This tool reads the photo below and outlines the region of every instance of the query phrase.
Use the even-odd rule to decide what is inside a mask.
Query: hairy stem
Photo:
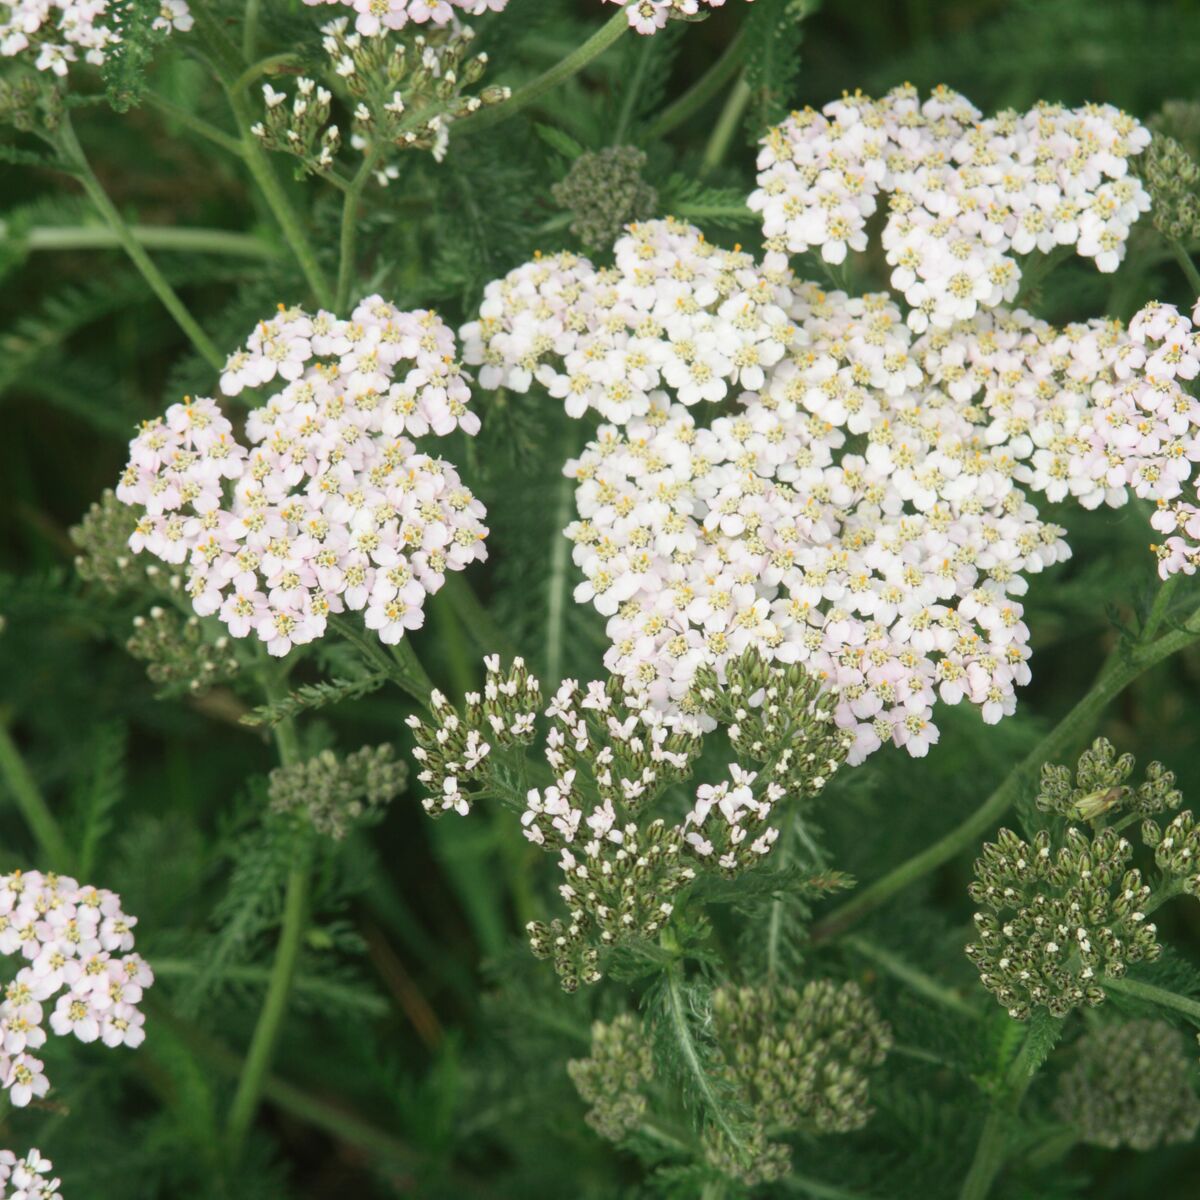
[[[230,1160],[236,1164],[257,1110],[286,1013],[308,915],[308,900],[311,883],[311,844],[306,844],[287,878],[281,929],[267,990],[255,1027],[228,1116],[227,1135]],[[290,718],[284,718],[273,727],[280,762],[284,767],[300,762],[301,753],[295,725]],[[266,673],[264,687],[268,703],[277,703],[286,696],[286,682],[279,673]]]
[[[1123,977],[1119,978],[1106,977],[1101,980],[1102,987],[1107,991],[1145,1001],[1180,1013],[1200,1026],[1200,1001],[1176,993],[1144,982]]]
[[[737,1131],[729,1121],[721,1104],[713,1089],[709,1074],[694,1040],[689,1023],[681,986],[683,968],[675,962],[664,973],[669,1016],[679,1051],[701,1099],[719,1127],[739,1153],[744,1153],[745,1147]]]
[[[135,239],[143,248],[205,254],[224,254],[237,257],[267,259],[275,256],[275,250],[254,235],[222,230],[163,226],[133,225],[128,228]],[[31,251],[56,251],[94,249],[123,248],[123,240],[111,226],[35,226],[25,231],[21,240],[25,249]]]
[[[373,144],[364,156],[362,163],[344,193],[340,230],[338,274],[334,304],[334,311],[341,314],[348,308],[355,275],[356,259],[355,254],[359,211],[363,190],[369,180],[377,158],[377,144]]]
[[[69,118],[65,118],[57,134],[59,145],[72,164],[88,198],[112,231],[116,239],[152,291],[176,322],[200,355],[217,371],[223,368],[225,359],[159,270],[109,197],[90,165],[79,142]]]
[[[730,41],[722,55],[690,89],[660,112],[647,128],[645,135],[648,142],[661,138],[698,112],[725,86],[738,70],[742,61],[745,39],[743,26]]]
[[[1187,250],[1179,241],[1172,239],[1170,244],[1173,253],[1190,286],[1193,295],[1200,297],[1200,273]]]
[[[545,673],[545,682],[548,693],[552,693],[562,678],[562,655],[565,631],[566,605],[570,557],[569,548],[571,544],[564,531],[571,518],[573,495],[573,480],[564,475],[560,481],[553,519],[552,540],[550,551],[550,569],[547,584],[547,623]]]
[[[58,870],[68,870],[70,863],[70,851],[59,824],[49,808],[12,737],[4,723],[0,720],[0,783],[11,797],[38,845],[39,850],[47,865]]]
[[[1001,1093],[995,1098],[985,1121],[972,1163],[959,1195],[959,1200],[985,1200],[1006,1159],[1013,1124],[1023,1099],[1046,1054],[1047,1047],[1039,1031],[1031,1028],[1006,1075]],[[1061,1033],[1063,1022],[1057,1019],[1055,1036]]]
[[[884,947],[862,937],[856,936],[846,939],[846,946],[898,980],[919,995],[936,1003],[960,1015],[977,1021],[980,1016],[980,1011],[955,992]]]
[[[452,130],[455,134],[476,133],[512,116],[531,103],[537,100],[577,73],[611,46],[629,27],[623,4],[606,23],[582,44],[537,78],[515,91],[506,102],[479,109],[473,114],[454,123]]]
[[[1104,664],[1090,690],[1046,736],[1012,770],[986,801],[952,831],[896,868],[815,924],[811,934],[813,942],[823,941],[837,935],[896,894],[973,845],[1006,813],[1026,788],[1035,782],[1042,763],[1059,759],[1080,737],[1084,736],[1108,703],[1144,672],[1200,637],[1200,618],[1195,613],[1182,628],[1134,646],[1119,645]]]
[[[182,126],[192,131],[237,157],[243,157],[243,147],[240,141],[197,115],[154,92],[147,92],[145,99],[148,104]]]
[[[698,177],[703,179],[712,173],[723,161],[752,96],[752,92],[743,72],[732,88],[704,151]]]

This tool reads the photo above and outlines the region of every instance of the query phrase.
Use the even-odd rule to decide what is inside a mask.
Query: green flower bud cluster
[[[309,822],[318,833],[337,839],[344,837],[350,825],[362,819],[380,815],[384,806],[404,790],[408,780],[408,768],[405,762],[396,760],[394,749],[390,744],[366,746],[342,759],[329,749],[300,764],[276,768],[269,777],[269,801],[272,812],[296,814]]]
[[[757,1126],[748,1126],[740,1135],[741,1146],[735,1146],[726,1134],[718,1129],[709,1130],[705,1135],[704,1152],[705,1160],[713,1169],[749,1188],[778,1181],[786,1177],[791,1171],[791,1150],[785,1143],[769,1141],[766,1131]]]
[[[646,153],[632,146],[620,145],[581,154],[573,163],[566,176],[551,188],[554,201],[572,214],[571,232],[589,250],[610,249],[626,224],[656,215],[658,192],[643,180],[641,173],[646,163]]]
[[[764,1128],[822,1134],[851,1132],[864,1126],[870,1117],[868,1068],[881,1064],[892,1044],[891,1030],[855,982],[810,981],[804,988],[722,987],[713,994],[714,1030],[724,1058],[723,1076],[743,1095],[754,1117]]]
[[[134,554],[127,545],[136,525],[137,515],[133,509],[119,502],[111,489],[106,489],[98,502],[93,503],[80,522],[69,530],[71,539],[79,551],[75,559],[75,568],[81,579],[112,595],[118,595],[137,590],[162,590],[164,572],[159,567],[152,565],[151,556]]]
[[[511,92],[507,87],[488,87],[477,95],[463,94],[481,79],[487,64],[487,54],[468,55],[474,35],[468,26],[448,26],[406,40],[386,31],[372,37],[357,33],[343,20],[326,25],[323,46],[330,60],[330,77],[337,80],[351,113],[350,145],[368,159],[378,182],[385,186],[399,171],[389,160],[397,150],[430,149],[438,160],[445,154],[451,122],[508,99]],[[266,105],[264,120],[251,129],[267,149],[297,156],[306,172],[331,176],[344,139],[338,126],[328,124],[334,94],[309,79],[300,78],[293,102],[267,85],[263,88]]]
[[[837,728],[834,718],[835,696],[799,664],[783,666],[766,661],[752,649],[726,665],[723,685],[710,665],[700,668],[683,709],[707,716],[726,726],[733,747],[742,762],[751,761],[768,768],[759,776],[781,786],[793,800],[818,795],[844,762],[853,742],[853,734]]]
[[[1167,880],[1175,881],[1183,893],[1200,898],[1200,830],[1196,827],[1194,815],[1189,809],[1177,815],[1164,829],[1151,819],[1143,823],[1142,832],[1144,842],[1155,851],[1155,862]]]
[[[608,1023],[597,1022],[593,1025],[590,1058],[568,1061],[567,1071],[579,1095],[590,1107],[586,1117],[588,1123],[603,1139],[620,1143],[640,1125],[646,1115],[647,1101],[640,1088],[652,1077],[653,1067],[650,1044],[638,1019],[633,1014],[623,1013]]]
[[[1200,158],[1200,101],[1175,99],[1164,102],[1161,111],[1148,121],[1148,126],[1153,132],[1168,135],[1180,143],[1193,157]]]
[[[1128,782],[1135,767],[1135,758],[1129,753],[1118,756],[1108,739],[1099,738],[1080,757],[1074,779],[1069,768],[1061,765],[1047,764],[1043,765],[1036,805],[1040,810],[1056,813],[1070,820],[1096,821],[1125,809],[1146,816],[1178,808],[1183,795],[1175,786],[1175,776],[1160,763],[1152,762],[1146,770],[1144,781],[1134,789]]]
[[[1151,197],[1151,218],[1155,228],[1166,238],[1176,241],[1187,241],[1200,236],[1200,165],[1176,139],[1157,132],[1142,157],[1140,169]]]
[[[482,692],[466,694],[461,711],[436,689],[431,696],[433,720],[428,722],[415,715],[406,718],[417,744],[412,753],[420,768],[416,777],[428,793],[421,804],[435,818],[451,808],[465,816],[476,793],[488,788],[496,764],[492,752],[530,743],[535,736],[535,721],[543,703],[538,680],[528,670],[522,658],[515,658],[506,674],[501,671],[498,655],[485,657],[485,684]],[[463,784],[476,784],[475,791],[463,791]]]
[[[147,674],[151,681],[169,692],[186,691],[194,695],[233,678],[239,671],[239,664],[227,635],[210,638],[204,624],[194,615],[186,616],[174,610],[156,606],[146,615],[133,618],[134,632],[125,644],[132,656],[146,663]]]
[[[1092,1030],[1077,1043],[1078,1060],[1060,1079],[1055,1108],[1059,1118],[1077,1130],[1082,1143],[1113,1149],[1125,1146],[1142,1151],[1191,1140],[1200,1126],[1200,1104],[1191,1082],[1193,1067],[1183,1035],[1166,1023],[1153,1020],[1136,1020]]]
[[[968,891],[981,910],[974,916],[981,940],[965,949],[985,984],[1015,1019],[1026,1020],[1038,1006],[1061,1018],[1079,1004],[1099,1005],[1105,999],[1101,977],[1124,975],[1128,963],[1153,960],[1161,953],[1154,924],[1144,920],[1150,892],[1137,869],[1128,869],[1133,847],[1113,829],[1103,829],[1091,836],[1073,827],[1066,830],[1060,846],[1048,831],[1040,831],[1030,844],[1008,829],[1001,830],[995,843],[986,844],[975,864],[975,880]]]
[[[62,90],[40,73],[14,72],[13,77],[0,79],[0,125],[10,126],[19,132],[44,131],[53,134],[61,125],[65,110]]]

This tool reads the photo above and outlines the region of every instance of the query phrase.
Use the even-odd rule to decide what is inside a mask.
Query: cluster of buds
[[[300,764],[276,768],[269,777],[269,803],[273,813],[298,815],[322,835],[341,840],[353,823],[381,815],[385,806],[405,789],[408,779],[407,763],[396,760],[394,749],[389,743],[376,746],[365,746],[342,759],[329,749]]]
[[[1124,975],[1128,963],[1154,960],[1161,952],[1155,925],[1144,918],[1150,891],[1137,869],[1128,869],[1133,847],[1113,829],[1103,829],[1091,836],[1070,826],[1057,850],[1050,832],[1041,830],[1030,844],[1008,829],[1001,830],[995,843],[986,844],[975,864],[975,880],[969,887],[971,897],[982,909],[974,915],[980,940],[965,950],[980,972],[982,983],[1016,1019],[1025,1020],[1040,1006],[1059,1018],[1081,1004],[1098,1005],[1106,999],[1101,980]]]
[[[1143,823],[1142,834],[1144,842],[1154,850],[1156,862],[1169,886],[1192,896],[1200,897],[1200,829],[1196,828],[1194,816],[1189,809],[1178,814],[1163,830],[1155,821],[1148,819]]]
[[[68,534],[78,551],[74,561],[76,571],[81,579],[112,595],[118,595],[137,590],[161,590],[168,581],[158,566],[131,552],[128,544],[137,524],[136,516],[129,507],[118,501],[112,489],[106,489],[98,502],[93,503],[77,525],[71,528]],[[175,588],[182,588],[182,576],[176,576]]]
[[[1200,1126],[1200,1104],[1191,1082],[1193,1068],[1183,1035],[1162,1021],[1135,1020],[1116,1026],[1106,1026],[1089,1031],[1077,1044],[1077,1060],[1061,1078],[1055,1106],[1058,1117],[1076,1130],[1082,1143],[1112,1149],[1125,1146],[1142,1151],[1191,1140]]]
[[[642,1123],[648,1103],[640,1088],[652,1077],[653,1067],[650,1044],[638,1019],[630,1013],[622,1013],[608,1023],[598,1022],[593,1024],[590,1057],[568,1062],[567,1071],[581,1098],[590,1106],[585,1119],[600,1137],[613,1142],[621,1142]]]
[[[447,150],[450,124],[485,107],[508,99],[509,88],[488,86],[475,96],[464,93],[481,79],[487,65],[487,54],[469,55],[474,34],[468,26],[436,28],[410,39],[384,29],[370,37],[352,29],[344,17],[323,26],[323,45],[350,111],[350,147],[364,155],[379,184],[384,186],[399,173],[392,157],[397,150],[428,149],[439,162]],[[336,159],[344,140],[338,125],[328,123],[334,94],[307,78],[301,78],[290,104],[286,95],[264,84],[265,117],[251,129],[268,149],[295,155],[308,173],[336,177]]]
[[[580,982],[591,984],[601,980],[599,952],[623,942],[654,939],[674,912],[676,895],[696,879],[696,871],[687,854],[680,828],[657,818],[643,827],[633,820],[609,832],[614,836],[592,837],[579,849],[561,851],[560,864],[567,881],[558,889],[568,908],[568,920],[533,921],[526,926],[531,949],[536,957],[552,959],[564,990],[575,991]]]
[[[37,76],[14,72],[12,77],[0,79],[0,126],[10,126],[19,132],[44,131],[52,134],[60,127],[64,114],[64,102],[61,90]]]
[[[757,1122],[773,1130],[824,1134],[849,1132],[863,1127],[870,1117],[868,1069],[882,1063],[893,1042],[890,1029],[856,983],[822,980],[809,982],[803,989],[729,986],[718,989],[713,996],[714,1029],[722,1052],[724,1077],[740,1092]]]
[[[767,1133],[761,1126],[748,1125],[739,1131],[739,1143],[734,1143],[730,1137],[720,1129],[707,1130],[704,1143],[704,1158],[708,1165],[724,1176],[748,1188],[778,1181],[788,1176],[791,1170],[791,1149],[784,1143],[769,1140]]]
[[[149,679],[165,691],[198,694],[235,677],[241,668],[228,636],[221,634],[211,638],[208,625],[196,616],[155,605],[147,614],[134,617],[132,634],[126,642],[126,648],[133,657],[145,663]]]
[[[1099,821],[1126,809],[1144,817],[1179,808],[1183,795],[1175,786],[1175,776],[1160,763],[1152,762],[1146,770],[1144,781],[1135,788],[1128,785],[1135,767],[1135,758],[1129,753],[1118,756],[1115,749],[1106,738],[1098,738],[1080,757],[1074,776],[1067,766],[1052,764],[1043,764],[1036,804],[1041,811],[1053,812],[1070,820]]]
[[[726,727],[733,749],[741,760],[762,764],[764,774],[795,799],[816,797],[845,761],[854,740],[852,732],[838,728],[835,719],[837,696],[802,666],[773,664],[751,649],[724,665],[722,683],[715,669],[707,664],[697,671],[692,689],[682,704],[683,709]]]
[[[566,990],[600,979],[600,952],[628,941],[655,938],[672,915],[678,893],[694,881],[700,868],[735,875],[759,863],[779,836],[769,822],[778,802],[815,795],[845,758],[852,738],[834,726],[833,701],[801,667],[769,666],[751,652],[727,665],[722,683],[714,671],[704,674],[682,713],[666,715],[644,694],[627,692],[619,677],[586,685],[564,680],[549,705],[541,786],[527,787],[528,765],[497,756],[493,748],[532,741],[539,692],[519,661],[504,679],[496,658],[489,658],[486,694],[469,696],[463,712],[435,693],[433,723],[410,717],[428,812],[467,812],[475,799],[491,795],[519,808],[525,838],[557,857],[565,879],[558,890],[568,909],[566,919],[528,923],[531,948],[538,957],[552,958]],[[672,791],[677,799],[703,745],[703,733],[727,724],[734,751],[760,766],[758,771],[730,762],[726,781],[698,785],[683,819],[668,819],[651,811]]]
[[[1151,218],[1155,228],[1168,240],[1184,242],[1200,237],[1200,166],[1179,141],[1165,134],[1155,133],[1140,165],[1152,203]]]
[[[550,188],[555,202],[571,214],[570,232],[589,250],[608,250],[628,223],[653,217],[657,212],[658,192],[642,178],[642,171],[646,163],[646,154],[635,146],[619,145],[581,154],[576,158],[566,176]]]
[[[473,798],[491,789],[491,776],[501,768],[494,751],[506,750],[519,744],[528,744],[534,737],[534,724],[542,703],[539,681],[529,672],[522,658],[516,658],[507,672],[502,672],[498,654],[484,658],[486,675],[483,691],[466,694],[461,712],[440,692],[435,690],[431,695],[432,723],[413,715],[406,719],[417,744],[412,753],[420,768],[416,777],[428,793],[421,804],[434,817],[452,809],[466,816]]]

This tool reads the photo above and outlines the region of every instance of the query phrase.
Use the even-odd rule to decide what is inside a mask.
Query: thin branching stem
[[[733,77],[741,65],[745,46],[744,26],[730,41],[722,55],[689,90],[661,111],[645,130],[646,141],[651,142],[660,139],[700,111]]]
[[[147,225],[132,225],[128,227],[135,240],[146,249],[260,259],[267,259],[277,256],[274,248],[255,236],[227,230]],[[22,248],[29,251],[69,251],[95,249],[123,248],[122,237],[110,226],[34,226],[21,235]]]
[[[57,821],[50,809],[12,736],[4,723],[0,720],[0,786],[8,793],[37,843],[42,856],[51,868],[59,871],[69,869],[71,856],[67,842]]]
[[[898,893],[976,843],[999,820],[1036,779],[1042,763],[1056,761],[1089,730],[1107,705],[1144,672],[1200,638],[1200,614],[1193,614],[1186,624],[1157,638],[1144,640],[1132,646],[1123,642],[1117,646],[1102,667],[1091,688],[1060,722],[1018,763],[982,805],[946,835],[900,865],[814,925],[811,936],[815,943],[833,938]]]
[[[511,117],[576,74],[616,42],[629,27],[627,15],[622,5],[605,24],[583,43],[538,77],[515,91],[507,101],[480,109],[453,124],[454,136],[477,133]]]
[[[1185,276],[1193,294],[1200,297],[1200,272],[1188,251],[1178,240],[1172,239],[1170,244],[1174,256]]]
[[[71,164],[90,201],[108,225],[117,241],[163,306],[173,318],[197,351],[214,370],[222,369],[225,359],[155,264],[120,213],[95,174],[75,133],[69,117],[65,117],[56,135],[58,146]]]
[[[256,1113],[286,1013],[308,916],[308,902],[311,885],[311,843],[306,841],[287,877],[280,935],[267,989],[228,1116],[227,1135],[230,1161],[236,1164]],[[272,727],[281,766],[293,766],[302,759],[297,731],[291,717],[285,717]],[[264,689],[268,703],[278,703],[286,697],[286,681],[282,673],[264,669]]]
[[[1144,1001],[1184,1015],[1200,1027],[1200,1001],[1145,982],[1124,977],[1118,978],[1106,977],[1100,981],[1106,991]]]

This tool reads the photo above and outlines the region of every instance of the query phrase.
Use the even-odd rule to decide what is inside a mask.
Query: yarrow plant
[[[186,568],[186,591],[199,615],[217,614],[235,639],[254,633],[274,656],[323,636],[332,614],[363,610],[365,623],[390,645],[424,622],[424,598],[444,585],[446,574],[484,557],[484,510],[449,463],[420,452],[409,438],[479,430],[478,418],[468,409],[469,387],[453,355],[454,335],[432,311],[402,312],[376,296],[359,303],[348,320],[286,308],[257,327],[245,346],[228,359],[219,384],[228,397],[275,382],[282,385],[246,422],[248,447],[235,440],[231,424],[212,399],[185,400],[145,426],[131,445],[130,462],[115,495],[141,513],[129,547]]]
[[[335,1185],[362,1197],[566,1196],[1010,1198],[1185,1191],[1196,1160],[1200,961],[1190,943],[1200,872],[1191,762],[1200,622],[1200,110],[1185,63],[1200,17],[1143,3],[1001,6],[946,0],[935,21],[863,0],[852,15],[805,0],[0,0],[0,394],[7,431],[0,444],[0,815],[10,858],[0,879],[0,948],[15,961],[0,1007],[0,1079],[14,1148],[0,1153],[0,1200],[141,1194],[287,1200]],[[972,95],[894,82],[946,72],[972,81]],[[143,1052],[64,1055],[49,1034]]]

